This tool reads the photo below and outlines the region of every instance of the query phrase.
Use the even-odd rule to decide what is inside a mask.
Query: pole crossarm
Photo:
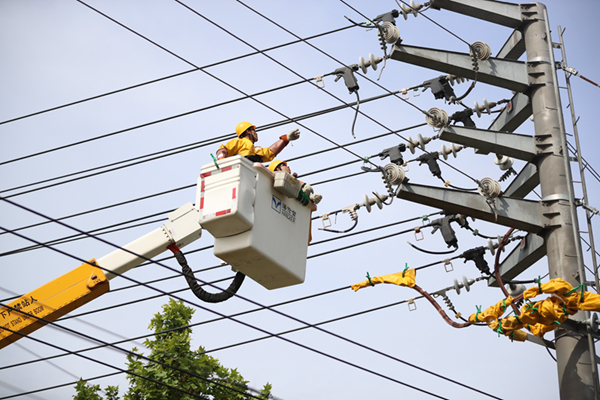
[[[540,184],[540,180],[536,165],[529,163],[524,166],[524,167],[503,192],[504,196],[515,198],[524,198],[534,189]]]
[[[481,129],[453,126],[444,128],[440,133],[440,139],[461,144],[462,145],[475,148],[477,154],[484,154],[495,153],[511,157],[530,162],[538,155],[535,146],[533,136],[504,132],[485,130]]]
[[[453,213],[458,213],[505,226],[512,227],[533,233],[539,233],[545,226],[541,202],[504,197],[495,198],[495,206],[497,213],[497,221],[492,210],[484,197],[479,194],[455,190],[422,185],[403,183],[396,197],[413,202],[438,208]]]
[[[532,115],[532,108],[529,97],[527,95],[520,93],[516,93],[510,101],[509,106],[504,107],[488,129],[496,131],[503,131],[512,132],[522,125],[524,121]]]
[[[526,51],[524,39],[522,34],[520,30],[515,30],[510,36],[496,56],[497,58],[501,58],[509,60],[518,60]]]
[[[502,280],[505,281],[512,280],[536,262],[546,255],[546,247],[543,238],[538,235],[529,233],[522,240],[520,244],[516,246],[500,264],[499,269]],[[499,286],[495,276],[491,276],[488,281],[488,286],[497,287]]]
[[[527,65],[523,62],[496,58],[490,58],[486,60],[478,60],[479,72],[474,72],[472,58],[469,54],[407,45],[395,45],[390,55],[391,59],[459,76],[465,78],[478,81],[514,91],[523,92],[529,88]]]
[[[455,12],[472,17],[515,29],[520,27],[522,23],[522,16],[520,6],[516,4],[497,1],[485,0],[433,0],[431,8],[439,10],[443,9]]]

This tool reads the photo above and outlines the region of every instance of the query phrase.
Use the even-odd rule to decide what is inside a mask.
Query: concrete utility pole
[[[478,61],[478,71],[473,70],[471,57],[467,54],[415,47],[397,43],[390,55],[392,59],[448,73],[511,90],[515,93],[510,107],[506,107],[487,130],[449,126],[440,130],[439,138],[475,148],[478,154],[497,153],[529,162],[496,202],[496,212],[492,214],[484,199],[476,194],[407,183],[401,185],[397,197],[529,232],[524,248],[516,249],[503,261],[499,269],[503,280],[514,278],[546,254],[550,279],[561,278],[576,287],[585,282],[585,277],[568,149],[561,104],[547,10],[543,3],[516,4],[489,0],[432,0],[431,9],[451,11],[515,29],[496,57]],[[596,355],[590,331],[586,329],[587,313],[580,311],[555,330],[558,375],[561,400],[599,400],[600,396],[597,383]],[[533,114],[535,133],[533,137],[511,133]],[[523,198],[540,184],[543,199],[538,203]],[[526,51],[527,62],[517,61]],[[540,343],[540,339],[530,336],[529,340]],[[496,279],[490,279],[490,285],[497,285]]]
[[[523,29],[529,73],[532,80],[530,95],[534,119],[536,145],[545,154],[537,160],[543,206],[548,210],[543,213],[551,217],[552,227],[545,229],[543,235],[546,246],[550,279],[561,278],[575,287],[584,282],[580,265],[582,255],[581,250],[578,225],[574,209],[574,200],[561,105],[557,88],[558,84],[546,9],[545,5],[538,3],[530,10],[536,13],[530,15],[531,21],[525,24]],[[558,375],[561,399],[596,399],[589,347],[586,337],[559,327],[555,332]],[[580,321],[586,319],[581,311],[571,318]]]

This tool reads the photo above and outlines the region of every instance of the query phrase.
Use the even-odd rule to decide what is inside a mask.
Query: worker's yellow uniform
[[[249,159],[255,162],[267,162],[273,160],[276,155],[270,148],[255,147],[252,141],[247,137],[242,138],[236,138],[231,140],[225,144],[221,145],[219,149],[223,148],[227,150],[227,156],[230,157],[236,155],[240,155]]]

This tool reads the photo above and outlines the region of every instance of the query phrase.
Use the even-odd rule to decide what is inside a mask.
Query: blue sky
[[[210,162],[220,142],[43,189],[22,193],[86,174],[79,174],[43,183],[39,182],[91,169],[98,173],[113,168],[105,166],[221,136],[232,135],[238,122],[247,120],[259,127],[259,145],[268,146],[289,130],[300,127],[302,137],[284,150],[280,157],[289,160],[332,147],[355,142],[425,123],[422,111],[436,106],[452,113],[461,108],[435,99],[429,91],[410,97],[409,104],[391,96],[361,104],[353,139],[351,129],[355,112],[348,108],[294,123],[284,121],[356,100],[342,82],[325,76],[323,90],[307,82],[272,90],[328,73],[371,54],[382,55],[375,31],[354,27],[309,40],[312,46],[296,42],[261,54],[249,54],[330,31],[349,26],[346,16],[357,22],[366,19],[340,1],[249,1],[245,4],[287,29],[288,33],[237,1],[182,1],[205,19],[175,1],[85,1],[91,6],[164,48],[160,48],[77,1],[0,1],[0,139],[0,195],[49,217],[60,218],[120,203],[126,204],[63,220],[67,224],[87,232],[138,219],[143,225],[100,236],[122,246],[160,226],[170,211],[195,199],[195,185],[201,166]],[[359,369],[274,337],[210,353],[227,367],[236,367],[254,388],[272,382],[274,395],[285,400],[312,398],[432,398],[397,381],[449,398],[485,398],[465,385],[502,398],[558,398],[556,364],[543,347],[529,343],[513,343],[484,327],[455,329],[446,324],[430,304],[417,299],[417,311],[410,311],[405,303],[370,312],[366,311],[418,296],[409,288],[381,285],[354,293],[349,286],[371,276],[383,275],[445,259],[413,250],[405,241],[416,242],[412,233],[361,244],[421,224],[415,221],[309,247],[306,278],[304,284],[270,291],[247,278],[239,294],[265,306],[316,294],[323,294],[277,308],[308,325],[356,313],[360,315],[321,326],[348,341],[311,328],[286,335],[290,340],[365,368]],[[168,299],[149,288],[138,287],[111,292],[72,313],[60,324],[108,342],[145,335],[150,318]],[[379,174],[365,174],[318,184],[361,171],[355,155],[339,149],[290,161],[290,166],[324,196],[315,216],[361,202],[364,194],[386,191]],[[422,16],[397,19],[403,44],[466,52],[466,42],[485,41],[496,55],[512,30],[450,12],[428,9],[424,14],[457,36],[452,35]],[[553,42],[558,42],[558,26],[562,26],[569,65],[597,83],[600,58],[597,50],[599,2],[565,1],[546,1]],[[0,371],[0,398],[115,372],[109,368],[71,355]],[[25,293],[79,266],[79,261],[45,248],[0,256],[0,299]],[[389,60],[376,71],[357,74],[361,101],[415,85],[442,73]],[[573,76],[572,84],[583,156],[597,169],[596,113],[599,88]],[[466,148],[448,162],[464,174],[442,164],[443,177],[458,187],[473,187],[472,178],[501,177],[493,155],[478,155]],[[211,350],[261,337],[259,332],[229,319],[195,326],[193,344]],[[433,213],[438,210],[396,199],[392,204],[368,213],[361,208],[356,232]],[[430,293],[451,285],[454,279],[480,276],[473,263],[457,260],[448,274],[441,264],[418,272],[417,283]],[[468,293],[449,293],[457,310],[466,316],[503,298],[501,292],[479,281]],[[0,365],[5,366],[62,353],[48,346],[24,339],[0,351]],[[305,325],[265,309],[239,317],[244,322],[275,334]],[[60,250],[81,259],[100,258],[114,248],[91,238],[57,245]],[[6,203],[0,203],[0,225],[11,230],[43,222],[43,218]],[[93,346],[87,341],[47,326],[30,336],[72,351]],[[249,302],[236,298],[195,311],[194,323],[215,319],[212,311],[230,315],[254,308]],[[512,97],[510,91],[479,83],[464,101],[468,106]],[[403,142],[402,138],[389,135],[347,147],[364,158]],[[42,243],[75,234],[71,229],[52,223],[19,232]],[[370,18],[399,7],[394,0],[347,3]],[[126,275],[143,282],[174,276],[173,272],[155,264],[132,270]],[[198,304],[181,276],[152,285]],[[187,258],[193,270],[221,265],[210,249],[191,253]],[[412,183],[440,186],[440,182],[415,161],[406,174]],[[85,354],[118,367],[126,366],[123,353],[102,348]],[[13,121],[9,120],[165,77],[158,82]],[[9,234],[0,234],[0,254],[31,245],[28,241]],[[447,250],[440,234],[426,230],[419,247],[435,251]],[[487,243],[456,227],[461,252]],[[75,393],[72,386],[37,393],[27,398],[64,399]],[[470,225],[489,236],[505,235],[507,228],[477,220]],[[227,266],[196,274],[204,282],[233,276]],[[521,276],[529,280],[548,273],[544,258]],[[436,136],[432,127],[424,126],[402,132],[402,137]],[[313,220],[314,243],[342,235],[317,230],[322,222]],[[95,380],[94,384],[127,386],[123,374]],[[185,252],[212,246],[214,238],[207,232]],[[600,186],[598,180],[588,176],[588,193],[592,207]],[[573,133],[565,89],[561,91],[567,131]],[[348,216],[339,214],[332,229],[344,230],[352,226]],[[473,118],[480,129],[492,123],[494,114]],[[533,135],[533,124],[529,119],[515,132]],[[132,285],[123,278],[110,281],[112,290]],[[458,382],[464,387],[412,367],[406,362]],[[438,151],[444,142],[433,140],[426,150]],[[453,87],[458,95],[467,91],[467,82]],[[261,126],[283,121],[277,128],[260,130]],[[231,100],[266,91],[255,99]],[[344,251],[318,255],[348,245]],[[163,262],[178,270],[173,258]],[[581,185],[575,184],[576,195],[581,198]],[[122,345],[140,347],[140,340]],[[564,87],[564,74],[558,70],[559,80]],[[77,142],[81,144],[47,152]],[[407,160],[418,157],[407,151]],[[331,294],[321,293],[348,286]],[[524,163],[515,161],[517,171]]]

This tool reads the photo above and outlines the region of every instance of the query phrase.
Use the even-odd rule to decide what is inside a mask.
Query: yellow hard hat
[[[275,169],[281,164],[287,165],[287,163],[283,161],[279,160],[275,160],[270,163],[268,168],[271,172],[275,172]]]
[[[251,127],[255,129],[256,129],[256,126],[255,126],[250,123],[246,121],[242,122],[240,122],[236,127],[236,132],[238,137],[240,137],[247,129]]]

